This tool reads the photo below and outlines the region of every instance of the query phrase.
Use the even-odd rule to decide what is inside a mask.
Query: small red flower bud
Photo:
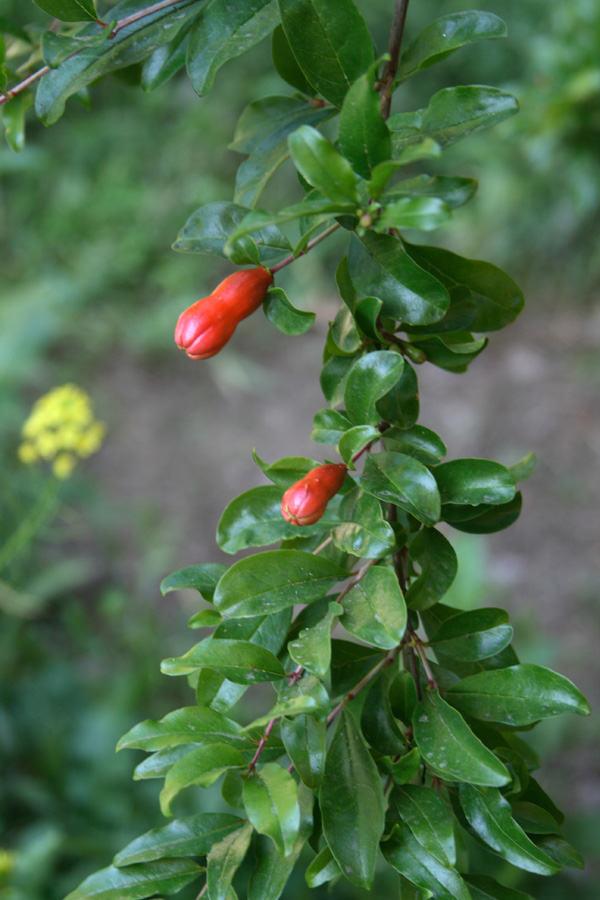
[[[329,464],[318,466],[310,471],[304,477],[287,489],[282,498],[281,511],[284,518],[293,525],[299,526],[313,524],[321,518],[325,512],[328,502],[340,489],[344,481],[347,471],[347,465],[342,464]]]
[[[240,321],[248,316],[261,305],[273,280],[272,275],[264,268],[258,267],[253,269],[238,271],[224,279],[209,296],[197,301],[180,315],[175,330],[175,343],[192,359],[202,359],[214,356],[222,349],[229,340]]]

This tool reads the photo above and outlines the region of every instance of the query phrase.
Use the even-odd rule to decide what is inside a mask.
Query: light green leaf
[[[313,325],[316,315],[312,312],[297,309],[292,305],[282,288],[270,288],[263,304],[263,310],[267,319],[279,330],[286,335],[298,335],[306,333]]]
[[[321,681],[313,675],[309,675],[292,685],[285,683],[279,694],[279,699],[275,706],[265,714],[252,721],[243,731],[256,729],[268,723],[271,719],[286,716],[309,714],[321,719],[327,716],[330,708],[330,700],[328,692]]]
[[[374,86],[375,76],[375,66],[355,80],[345,96],[340,116],[338,135],[338,140],[341,151],[350,162],[354,170],[365,179],[369,178],[374,167],[391,157],[391,141],[389,130],[380,110],[381,98]]]
[[[311,715],[300,715],[293,718],[282,718],[280,723],[281,735],[286,751],[301,779],[309,788],[316,790],[321,783],[324,773],[326,750],[326,734],[327,728],[325,720],[319,720]]]
[[[374,229],[378,232],[385,232],[390,229],[413,229],[429,231],[434,229],[448,221],[451,217],[451,211],[449,206],[439,198],[435,197],[404,197],[385,205],[380,215],[375,222]]]
[[[300,823],[300,810],[298,800],[298,789],[296,781],[286,769],[276,763],[268,763],[261,768],[252,773],[244,783],[243,793],[244,805],[249,818],[257,831],[271,837],[281,856],[286,856],[292,852],[298,838]]]
[[[252,745],[241,734],[241,726],[212,709],[204,707],[185,707],[169,713],[159,721],[146,720],[136,725],[121,738],[117,745],[117,751],[124,749],[141,749],[147,751],[153,751],[167,747],[190,743],[201,744],[227,742],[247,750]]]
[[[406,596],[407,603],[410,608],[421,611],[437,603],[444,595],[452,584],[456,576],[458,568],[458,561],[453,547],[441,533],[433,528],[423,528],[414,538],[409,547],[410,558],[419,565],[421,572],[409,586]]]
[[[430,138],[425,138],[418,143],[406,146],[398,155],[396,159],[388,159],[378,164],[373,170],[367,186],[369,196],[376,200],[380,198],[389,180],[396,171],[414,162],[424,159],[439,158],[442,152],[440,146]]]
[[[421,764],[421,756],[418,748],[414,748],[397,759],[388,757],[383,757],[378,761],[391,776],[394,783],[398,785],[406,784],[411,781],[416,776]]]
[[[140,900],[161,893],[175,893],[196,879],[204,870],[191,860],[171,859],[164,859],[152,862],[136,864],[122,868],[111,866],[95,873],[83,881],[65,900]]]
[[[174,798],[184,789],[192,785],[198,785],[202,787],[209,787],[226,771],[231,768],[242,769],[248,765],[241,752],[228,744],[224,743],[216,743],[200,747],[192,751],[176,763],[167,773],[164,786],[160,794],[160,804],[163,815],[171,816],[171,804]]]
[[[328,444],[337,444],[345,432],[352,427],[350,421],[344,412],[334,410],[325,408],[321,410],[314,416],[313,423],[313,430],[311,436],[311,440],[319,443]]]
[[[150,93],[164,84],[185,65],[191,27],[191,23],[186,28],[182,29],[171,43],[161,46],[149,55],[143,64],[141,76],[141,86],[146,93]]]
[[[165,578],[161,583],[160,589],[163,596],[172,591],[177,590],[190,589],[197,590],[205,600],[211,601],[218,581],[228,568],[227,564],[217,563],[205,563],[186,567]]]
[[[398,354],[391,351],[373,351],[355,361],[347,376],[344,397],[346,412],[353,423],[360,424],[377,425],[381,419],[375,405],[377,401],[389,392],[401,377],[405,360]]]
[[[432,176],[423,174],[402,181],[395,185],[386,192],[386,198],[398,196],[421,197],[437,197],[448,205],[452,210],[468,202],[474,195],[477,189],[477,179],[463,177],[438,175]],[[418,147],[421,145],[409,145],[402,153],[402,158],[414,147]]]
[[[221,841],[213,846],[207,860],[207,872],[208,894],[210,900],[230,900],[229,892],[234,875],[243,861],[249,847],[254,827],[248,822],[236,831],[229,834]]]
[[[325,615],[321,620],[311,627],[301,630],[296,638],[288,643],[288,652],[294,661],[315,675],[322,678],[328,674],[331,657],[331,632],[336,623],[336,617],[341,615],[343,611],[339,604],[331,602]]]
[[[303,125],[288,136],[288,144],[291,156],[300,174],[326,197],[334,202],[344,204],[357,202],[358,198],[356,184],[356,177],[348,161],[335,149],[331,143],[312,126]]]
[[[332,530],[333,543],[338,549],[361,558],[378,559],[386,555],[393,549],[395,542],[394,532],[390,524],[384,519],[380,502],[357,486],[344,496],[340,506],[340,515],[344,521]]]
[[[355,466],[351,458],[368,444],[380,438],[380,433],[378,429],[371,425],[356,425],[344,433],[340,438],[338,445],[338,451],[343,460],[351,469],[355,469]]]
[[[184,675],[205,667],[213,669],[237,684],[252,684],[257,682],[278,680],[285,675],[281,664],[274,655],[267,650],[248,641],[221,639],[219,640],[205,640],[196,645],[182,657],[167,659],[161,664],[161,670],[167,675]]]
[[[148,862],[166,857],[175,858],[206,855],[214,844],[244,823],[238,816],[222,813],[202,813],[186,818],[175,820],[166,826],[149,831],[131,842],[115,856],[114,862],[115,866],[129,866],[137,863]]]
[[[518,462],[508,467],[514,478],[517,483],[525,481],[531,476],[535,467],[537,460],[534,452],[529,452]]]
[[[200,610],[200,611],[192,616],[188,622],[188,627],[192,629],[217,626],[219,624],[223,621],[223,617],[215,610],[211,608]]]
[[[305,880],[310,888],[315,888],[339,876],[341,873],[340,867],[334,858],[329,846],[326,845],[317,855],[312,861],[308,867],[305,874]]]
[[[440,513],[440,498],[435,480],[427,468],[410,456],[391,451],[383,453],[369,454],[365,462],[363,473],[359,480],[361,487],[368,493],[386,502],[391,502],[410,513],[427,525],[432,525],[438,521]]]
[[[342,601],[345,613],[340,622],[346,630],[366,643],[385,649],[393,649],[401,642],[406,626],[406,605],[396,576],[393,570],[378,565],[369,569],[360,582],[350,589]]]
[[[326,400],[332,407],[341,404],[344,399],[344,393],[347,377],[350,369],[353,363],[353,358],[341,357],[333,357],[324,364],[320,377],[320,384]]]

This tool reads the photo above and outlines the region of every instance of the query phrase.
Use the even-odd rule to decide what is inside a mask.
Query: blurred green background
[[[161,824],[155,782],[130,782],[137,757],[113,754],[117,738],[133,724],[194,701],[185,682],[159,675],[159,659],[185,651],[195,637],[185,626],[196,605],[194,596],[159,596],[160,578],[183,565],[224,558],[214,545],[214,529],[223,506],[238,492],[263,481],[250,456],[253,445],[268,460],[289,454],[324,455],[308,438],[312,416],[323,404],[316,378],[324,335],[337,305],[332,269],[338,237],[283,272],[279,282],[299,306],[317,311],[316,328],[303,338],[283,337],[259,314],[246,322],[224,352],[208,363],[192,363],[174,348],[172,334],[177,315],[231,270],[223,261],[172,253],[170,245],[189,214],[202,203],[231,199],[238,155],[226,149],[245,104],[265,94],[290,92],[268,68],[266,43],[223,68],[210,97],[199,99],[183,76],[150,95],[114,75],[91,87],[92,111],[70,100],[64,118],[48,130],[29,115],[26,147],[19,154],[0,146],[0,393],[2,488],[0,499],[0,540],[3,545],[30,510],[48,475],[20,464],[16,456],[20,427],[36,397],[71,380],[87,390],[108,430],[103,448],[63,484],[54,514],[0,577],[0,900],[58,900],[134,836]],[[477,198],[431,239],[506,268],[526,289],[528,309],[463,376],[420,369],[422,421],[445,437],[451,455],[487,456],[511,463],[534,449],[539,466],[525,489],[525,510],[513,529],[484,539],[453,535],[462,566],[448,603],[504,605],[512,612],[521,658],[554,667],[574,680],[598,706],[600,435],[600,307],[597,302],[600,267],[600,7],[595,0],[574,0],[557,8],[543,0],[484,3],[508,22],[509,39],[464,50],[414,79],[395,97],[394,112],[423,106],[432,92],[448,84],[483,83],[510,89],[520,98],[522,114],[492,131],[453,146],[433,169],[480,178]],[[568,816],[566,835],[588,859],[586,871],[567,870],[555,879],[525,878],[498,862],[498,877],[545,900],[592,898],[599,878],[600,781],[597,721],[561,719],[544,723],[530,737],[545,761],[539,778]],[[409,7],[408,38],[438,15],[478,5],[439,0]],[[391,2],[373,0],[363,8],[384,50]],[[4,0],[6,12],[24,23],[49,21],[31,2]],[[266,207],[284,192],[296,197],[290,170],[284,166],[261,201]],[[300,875],[283,896],[300,900],[311,895]],[[368,895],[340,883],[333,894],[340,900]],[[200,790],[182,802],[198,810]],[[382,881],[378,897],[395,896]]]

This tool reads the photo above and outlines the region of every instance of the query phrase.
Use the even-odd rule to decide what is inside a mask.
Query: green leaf
[[[429,769],[439,777],[445,780],[492,786],[502,786],[511,780],[506,769],[493,753],[477,738],[457,711],[447,704],[436,691],[427,691],[422,701],[417,704],[413,717],[413,725],[415,741]]]
[[[385,431],[385,448],[409,455],[428,466],[435,465],[447,454],[446,446],[436,433],[422,425],[415,425],[405,430],[393,427]]]
[[[417,702],[417,695],[415,682],[409,671],[401,670],[391,682],[389,695],[390,703],[394,716],[400,719],[407,728],[411,724],[414,712]]]
[[[326,408],[321,410],[314,416],[313,423],[313,430],[311,436],[311,440],[319,443],[328,444],[337,444],[345,432],[352,427],[350,421],[344,412],[342,412]]]
[[[300,824],[300,814],[297,783],[291,774],[277,763],[269,763],[252,773],[245,782],[243,791],[244,805],[249,818],[255,829],[260,833],[271,837],[281,856],[287,856],[294,849],[298,836]]]
[[[144,59],[160,46],[172,42],[180,31],[199,13],[203,6],[203,0],[182,0],[166,8],[158,9],[119,31],[111,40],[104,41],[101,45],[85,49],[42,77],[38,86],[35,103],[36,113],[47,126],[58,120],[64,111],[66,100],[99,77],[120,68],[127,67]],[[125,0],[109,10],[112,18],[119,20],[149,7],[145,0]],[[84,39],[99,34],[102,26],[91,24],[83,27],[78,33],[79,38]]]
[[[33,96],[29,93],[25,93],[13,99],[2,108],[2,122],[4,129],[4,133],[8,144],[14,152],[19,152],[25,147],[25,135],[26,115],[27,111],[33,104]]]
[[[34,0],[35,4],[41,9],[53,17],[63,21],[71,22],[90,21],[97,22],[98,18],[95,9],[94,0]]]
[[[496,788],[490,788],[484,793],[470,784],[460,784],[460,802],[464,813],[473,830],[480,839],[505,859],[521,869],[543,875],[553,875],[562,868],[535,846],[512,817],[510,804]]]
[[[237,124],[234,139],[229,148],[250,155],[240,166],[236,176],[235,201],[253,207],[271,176],[289,156],[287,136],[301,125],[316,125],[332,116],[332,109],[325,107],[319,109],[302,98],[275,95],[262,98],[252,102],[243,112]]]
[[[232,554],[248,547],[262,546],[298,536],[298,527],[292,525],[283,518],[281,511],[282,489],[275,485],[264,485],[245,492],[233,500],[224,510],[217,527],[217,544],[226,552]],[[302,535],[307,536],[318,533],[338,523],[339,519],[335,512],[335,503],[316,525],[302,527]]]
[[[432,788],[421,785],[405,785],[394,789],[392,797],[400,817],[409,827],[413,835],[423,848],[443,863],[452,866],[456,864],[456,851],[452,816],[448,807]]]
[[[353,236],[348,257],[348,267],[353,284],[359,296],[372,296],[382,301],[382,314],[412,325],[424,325],[440,320],[450,303],[449,293],[439,280],[431,275],[412,260],[398,239],[390,235],[368,232],[360,238]]]
[[[344,433],[341,437],[338,443],[338,451],[344,462],[352,469],[356,468],[352,460],[353,456],[367,445],[380,438],[380,433],[378,429],[371,425],[356,425]]]
[[[345,96],[340,116],[338,136],[338,141],[341,151],[357,173],[365,179],[369,178],[374,167],[391,157],[391,138],[380,108],[381,99],[374,86],[375,78],[374,66],[369,71],[357,79],[352,85]]]
[[[522,292],[518,286],[507,274],[497,267],[487,262],[468,259],[441,248],[404,243],[407,252],[418,265],[441,282],[449,293],[453,307],[463,307],[468,304],[474,305],[474,314],[468,327],[474,332],[484,332],[498,330],[512,323],[523,309],[525,300]]]
[[[369,454],[366,459],[363,473],[359,480],[361,487],[368,493],[386,502],[391,502],[408,512],[427,525],[432,525],[438,521],[440,513],[440,499],[435,480],[427,468],[412,457],[389,450],[389,452]]]
[[[372,39],[367,26],[352,0],[278,0],[282,25],[293,53],[306,78],[322,96],[336,106],[341,107],[346,93],[353,82],[366,70],[373,60]]]
[[[292,305],[282,288],[270,288],[263,304],[263,309],[266,317],[278,330],[287,335],[298,335],[303,334],[309,330],[313,324],[316,316],[314,312],[305,311],[297,309]]]
[[[484,86],[463,85],[440,90],[431,99],[427,107],[411,113],[400,113],[393,116],[387,121],[391,130],[394,154],[398,154],[408,145],[419,141],[425,136],[430,137],[443,147],[449,146],[472,133],[495,125],[518,112],[518,103],[514,97],[496,88]]]
[[[421,764],[421,756],[418,748],[413,748],[398,759],[387,757],[383,757],[378,761],[391,776],[395,784],[400,785],[410,782],[416,775]]]
[[[380,420],[380,415],[375,406],[376,402],[390,391],[401,377],[405,360],[398,354],[391,351],[373,351],[355,361],[347,376],[344,397],[346,411],[352,423],[359,424],[377,425]]]
[[[344,615],[340,621],[347,631],[366,643],[388,650],[397,646],[401,641],[406,628],[406,605],[395,573],[390,569],[378,566],[369,569],[361,581],[351,588],[343,599]]]
[[[315,93],[313,88],[306,79],[295,58],[282,26],[278,25],[275,29],[272,36],[272,55],[274,66],[278,74],[289,84],[302,93],[312,97]]]
[[[254,450],[253,455],[254,460],[261,469],[265,475],[269,479],[280,488],[284,490],[306,475],[312,469],[321,464],[316,460],[305,457],[285,457],[270,464],[263,461],[262,462]],[[299,533],[295,529],[294,534]],[[302,534],[305,533],[303,529]]]
[[[508,614],[503,609],[486,608],[457,614],[443,621],[429,642],[436,652],[440,651],[446,656],[468,662],[487,658],[501,652],[512,641],[513,629],[509,622]]]
[[[332,700],[350,691],[358,682],[368,672],[383,658],[383,652],[377,648],[369,647],[344,640],[332,639],[332,648],[331,677],[332,684],[331,691]]]
[[[374,168],[367,186],[369,196],[373,199],[378,200],[383,192],[390,178],[400,169],[415,162],[424,159],[439,158],[442,152],[440,146],[430,138],[425,138],[417,143],[406,147],[398,154],[396,159],[388,159],[380,163]]]
[[[309,603],[322,597],[335,583],[348,577],[348,572],[326,559],[296,550],[278,550],[266,552],[240,560],[222,578],[215,593],[215,606],[225,614],[241,617],[269,614],[299,603]]]
[[[114,862],[115,866],[127,866],[138,863],[147,862],[167,857],[176,858],[191,856],[204,856],[209,852],[214,843],[220,841],[223,837],[243,824],[239,817],[223,813],[202,813],[186,818],[175,820],[166,826],[149,831],[131,842],[115,856]]]
[[[72,55],[86,49],[91,49],[100,45],[110,38],[112,26],[108,24],[96,34],[80,37],[77,33],[71,35],[46,31],[41,35],[41,43],[42,57],[45,65],[55,68],[65,61]]]
[[[451,218],[451,211],[449,206],[438,197],[401,197],[400,199],[385,205],[380,215],[375,222],[374,230],[378,232],[385,232],[389,229],[413,229],[429,231],[439,227]]]
[[[191,24],[187,27],[181,30],[173,42],[158,48],[148,56],[143,65],[141,77],[141,87],[148,94],[164,84],[185,65],[187,54]]]
[[[161,893],[175,893],[197,878],[204,870],[191,860],[165,859],[155,862],[135,864],[121,869],[113,866],[98,871],[83,881],[65,900],[140,900]]]
[[[404,430],[412,428],[418,418],[420,409],[417,377],[411,365],[405,360],[402,376],[391,391],[378,401],[377,410],[385,421]],[[412,452],[407,455],[418,457]]]
[[[452,584],[456,576],[458,568],[458,561],[453,547],[441,533],[433,528],[424,528],[416,535],[410,545],[410,558],[420,566],[421,574],[411,583],[406,595],[407,604],[412,609],[422,611],[435,604],[442,598]]]
[[[281,735],[286,751],[301,779],[310,789],[317,789],[321,783],[324,772],[326,749],[326,720],[319,720],[310,715],[300,715],[293,718],[281,718]]]
[[[357,486],[345,495],[340,506],[340,516],[344,521],[332,530],[333,544],[342,551],[365,559],[378,559],[386,555],[393,549],[395,542],[394,532],[390,524],[384,519],[380,502]]]
[[[336,617],[342,614],[342,608],[336,602],[330,602],[324,617],[314,626],[301,630],[296,638],[288,643],[288,652],[294,661],[322,679],[328,674],[331,657],[331,631],[336,623]]]
[[[192,743],[190,744],[183,744],[172,747],[167,747],[150,754],[134,769],[134,780],[139,780],[159,778],[164,778],[171,767],[190,752],[203,744]]]
[[[464,458],[442,463],[433,469],[440,493],[442,503],[447,504],[477,506],[481,504],[505,504],[515,497],[515,482],[512,473],[499,463],[485,459],[468,459]]]
[[[382,843],[382,852],[389,864],[428,896],[434,897],[438,900],[471,900],[467,886],[460,875],[451,865],[428,852],[416,838],[406,824],[403,823],[394,827],[390,840]]]
[[[288,137],[289,150],[297,169],[303,177],[326,197],[334,202],[344,204],[358,202],[356,183],[356,177],[349,162],[335,149],[331,143],[312,126],[302,125]]]
[[[334,355],[347,355],[352,356],[359,348],[362,342],[362,338],[357,328],[353,315],[346,306],[342,306],[331,324],[327,345],[327,350]]]
[[[463,177],[438,175],[432,176],[423,174],[402,181],[395,185],[386,192],[386,198],[397,196],[422,197],[436,197],[443,201],[452,209],[459,207],[468,202],[474,195],[477,189],[477,179]],[[412,147],[408,146],[403,152],[403,156]]]
[[[188,674],[202,668],[207,667],[215,670],[233,682],[241,684],[251,684],[260,682],[277,680],[285,675],[281,664],[274,655],[267,650],[248,641],[223,639],[219,640],[205,640],[197,644],[182,657],[163,660],[160,670],[169,675],[177,675]]]
[[[320,382],[323,393],[326,399],[331,406],[337,406],[343,402],[345,386],[348,373],[353,363],[353,359],[345,357],[333,357],[324,364],[320,377]]]
[[[534,452],[529,452],[518,462],[508,467],[514,478],[517,483],[525,481],[531,476],[535,467],[537,460]]]
[[[513,817],[526,833],[531,834],[555,834],[559,828],[559,823],[550,812],[542,807],[530,802],[511,798],[511,804]]]
[[[204,9],[195,23],[190,36],[187,60],[187,71],[195,91],[201,95],[206,93],[212,88],[217,71],[223,64],[245,52],[269,34],[278,23],[276,0],[213,0]]]
[[[394,756],[404,752],[406,745],[406,740],[400,728],[393,715],[389,699],[389,690],[391,678],[394,674],[389,667],[377,677],[368,691],[362,710],[360,722],[362,732],[370,747],[378,753]]]
[[[508,888],[500,884],[494,879],[485,875],[479,875],[471,874],[463,876],[469,887],[472,900],[535,900],[532,896],[514,888]]]
[[[522,496],[519,491],[511,502],[494,506],[484,505],[472,508],[447,504],[442,507],[442,519],[450,524],[456,529],[463,532],[475,534],[489,534],[505,529],[514,523],[520,515],[522,504]]]
[[[192,616],[188,622],[188,627],[193,629],[216,626],[223,621],[223,617],[215,610],[211,608],[207,608],[199,611],[199,612]]]
[[[241,752],[228,744],[224,743],[216,743],[200,747],[192,751],[176,763],[167,773],[164,786],[160,794],[160,804],[163,815],[167,816],[171,815],[171,804],[174,798],[184,789],[192,785],[198,785],[202,787],[209,787],[226,771],[231,768],[242,769],[248,765]]]
[[[335,878],[341,874],[340,867],[334,858],[330,848],[326,845],[317,855],[312,861],[308,867],[305,874],[305,880],[310,888],[315,888]]]
[[[234,875],[243,861],[249,847],[253,831],[252,825],[248,822],[236,831],[228,835],[221,841],[213,846],[207,860],[207,872],[208,894],[210,900],[230,900],[229,892]]]
[[[448,691],[448,699],[463,712],[474,717],[515,726],[530,725],[538,720],[569,712],[581,715],[590,715],[590,707],[582,693],[565,677],[544,667],[533,664],[521,664],[506,668],[482,672],[464,679]]]
[[[461,47],[478,41],[506,37],[506,26],[502,19],[492,13],[475,10],[469,10],[440,17],[429,24],[408,46],[401,56],[397,77],[400,82],[420,71],[439,62]]]
[[[241,726],[212,709],[204,707],[185,707],[169,713],[159,721],[146,720],[136,725],[121,738],[117,745],[117,751],[124,749],[140,749],[148,751],[190,743],[201,744],[227,742],[246,749],[252,745],[240,734]]]
[[[307,714],[313,715],[318,718],[325,718],[330,708],[330,701],[329,694],[320,680],[314,676],[310,675],[291,685],[286,682],[280,691],[278,701],[274,707],[266,713],[250,723],[244,730],[255,729],[264,725],[274,718]]]
[[[351,714],[344,709],[327,754],[325,774],[319,797],[322,815],[324,835],[335,859],[345,876],[353,883],[368,890],[372,884],[377,860],[378,848],[384,825],[384,806],[383,789],[378,771]]]
[[[161,582],[160,589],[163,596],[172,591],[177,590],[190,589],[197,590],[205,600],[212,601],[217,583],[228,568],[227,564],[217,563],[208,563],[186,567],[167,577]]]
[[[548,855],[558,864],[565,867],[571,867],[581,869],[585,868],[585,861],[579,852],[560,836],[555,835],[545,835],[535,838],[535,842],[537,847]]]

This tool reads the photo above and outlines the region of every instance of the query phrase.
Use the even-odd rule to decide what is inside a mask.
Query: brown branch
[[[269,267],[270,272],[273,274],[290,264],[311,250],[315,246],[335,231],[340,227],[339,223],[336,222],[307,244],[306,248],[296,255],[292,254],[277,264]]]
[[[409,0],[396,0],[388,47],[389,59],[385,66],[381,81],[381,112],[385,120],[390,116],[392,88],[393,83],[397,72],[406,16]]]

